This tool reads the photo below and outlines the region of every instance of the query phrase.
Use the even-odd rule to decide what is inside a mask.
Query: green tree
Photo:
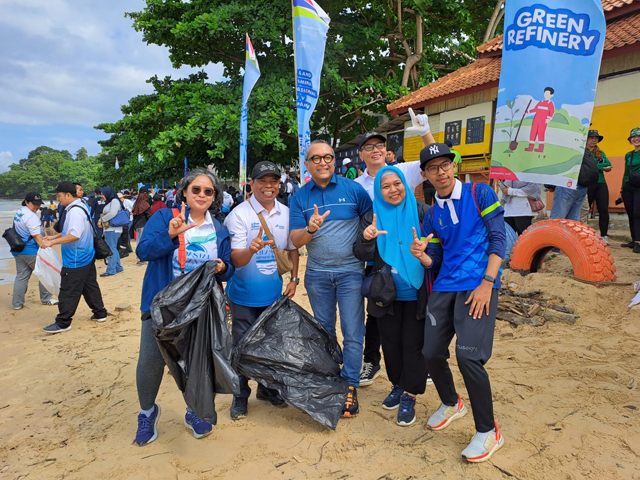
[[[123,108],[124,119],[112,124],[101,124],[97,128],[118,136],[120,145],[126,144],[130,155],[141,153],[149,161],[135,168],[144,176],[169,173],[180,174],[185,155],[193,167],[214,163],[222,175],[237,176],[242,78],[245,56],[244,32],[249,33],[258,56],[262,74],[249,100],[248,155],[250,165],[260,160],[269,159],[282,164],[292,163],[297,157],[297,131],[295,102],[291,4],[280,0],[147,0],[145,10],[127,14],[134,22],[134,28],[142,33],[145,42],[168,47],[173,65],[198,67],[217,62],[223,66],[225,81],[210,84],[204,72],[179,80],[151,78],[155,93],[132,98]],[[467,63],[482,39],[495,7],[495,0],[479,0],[463,3],[457,0],[355,0],[346,5],[342,2],[320,2],[332,19],[326,50],[319,102],[312,120],[312,136],[332,139],[334,146],[376,126],[375,113],[386,113],[385,106],[399,96]]]
[[[86,160],[89,156],[87,150],[83,147],[76,152],[76,155],[75,160],[79,161]]]

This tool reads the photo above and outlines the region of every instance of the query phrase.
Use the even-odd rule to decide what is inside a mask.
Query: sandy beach
[[[563,254],[546,263],[541,273],[524,277],[506,270],[502,283],[515,283],[519,291],[542,290],[544,294],[574,308],[581,318],[573,325],[549,322],[540,327],[516,327],[497,321],[493,356],[487,367],[492,381],[496,417],[506,441],[504,448],[485,464],[469,465],[459,455],[475,433],[471,414],[441,433],[427,430],[426,419],[440,404],[433,386],[417,400],[418,422],[406,429],[395,425],[395,414],[379,406],[391,387],[384,374],[373,385],[359,389],[360,416],[340,421],[336,431],[327,430],[293,407],[279,409],[250,398],[248,418],[235,423],[229,416],[230,395],[217,397],[218,424],[211,436],[197,441],[183,425],[185,405],[173,379],[167,373],[157,399],[162,408],[157,441],[143,448],[133,445],[138,409],[135,381],[140,325],[140,291],[145,267],[136,266],[133,254],[123,260],[124,273],[98,280],[110,315],[106,323],[91,323],[89,307],[82,300],[70,332],[47,337],[40,329],[53,321],[57,309],[39,304],[36,279],[32,277],[24,310],[11,309],[11,284],[0,287],[0,479],[247,479],[420,479],[424,478],[521,479],[640,479],[640,356],[640,306],[630,311],[626,308],[634,294],[630,286],[597,287],[572,280],[570,263]],[[612,231],[612,249],[618,271],[618,282],[627,283],[640,279],[639,257],[620,245]],[[452,367],[462,398],[469,399],[454,361]],[[294,300],[309,310],[308,298],[302,285]],[[116,304],[129,304],[128,311],[115,311]],[[99,262],[98,274],[106,268]]]

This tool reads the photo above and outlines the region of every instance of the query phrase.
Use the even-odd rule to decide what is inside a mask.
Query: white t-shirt
[[[217,233],[213,221],[208,211],[202,225],[192,228],[184,232],[186,251],[186,260],[184,273],[188,273],[208,261],[218,259],[217,238]],[[174,278],[178,277],[182,274],[179,260],[179,248],[173,251],[173,262],[172,260]],[[195,223],[190,216],[186,223],[189,225]]]
[[[227,285],[227,293],[232,302],[240,305],[256,307],[271,305],[282,293],[282,279],[278,273],[275,255],[270,246],[266,246],[252,256],[250,261],[246,266],[236,268],[234,275]],[[282,250],[295,250],[289,235],[289,208],[276,201],[270,213],[252,196],[249,201],[242,203],[237,207],[226,217],[225,224],[232,236],[231,243],[232,250],[246,249],[257,236],[261,227],[261,223],[256,212],[262,213],[278,248]],[[265,232],[263,232],[263,240],[269,240]]]
[[[20,252],[13,252],[13,255],[36,255],[39,248],[34,238],[29,239],[29,236],[35,237],[37,235],[42,235],[43,231],[41,221],[35,213],[26,206],[23,206],[16,214],[14,218],[16,232],[20,235],[23,241],[26,242],[25,248]]]
[[[416,187],[424,182],[424,180],[421,174],[420,161],[414,161],[395,165],[393,166],[399,169],[404,175],[408,186],[413,193]],[[375,177],[371,177],[368,173],[368,169],[365,169],[364,174],[356,178],[355,181],[364,187],[372,200],[374,200],[374,187]]]

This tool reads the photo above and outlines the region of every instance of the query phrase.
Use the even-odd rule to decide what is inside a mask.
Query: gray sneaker
[[[50,334],[55,334],[65,332],[71,329],[71,325],[67,326],[69,327],[63,328],[60,327],[55,323],[43,328],[43,331]]]

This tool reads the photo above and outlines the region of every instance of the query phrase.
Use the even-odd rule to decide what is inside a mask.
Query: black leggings
[[[628,183],[623,187],[622,196],[629,221],[631,235],[634,242],[640,242],[640,189],[633,188]]]
[[[599,216],[599,223],[600,235],[603,237],[608,235],[609,217],[608,207],[609,205],[609,191],[606,183],[598,183],[589,187],[588,188],[588,200],[590,208],[595,201]]]

